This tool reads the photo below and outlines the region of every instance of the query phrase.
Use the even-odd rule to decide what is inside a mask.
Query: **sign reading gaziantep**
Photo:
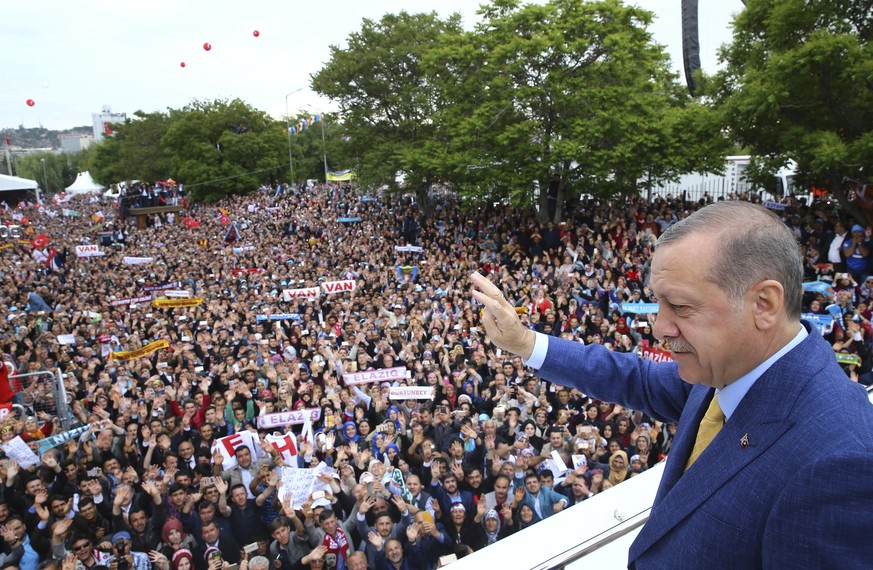
[[[393,367],[384,369],[370,370],[354,373],[344,374],[343,379],[346,385],[364,384],[378,382],[392,382],[407,378],[407,369],[404,367]]]

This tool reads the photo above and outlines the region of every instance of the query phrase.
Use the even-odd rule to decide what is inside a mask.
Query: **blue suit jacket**
[[[555,382],[575,387],[592,396],[646,412],[664,421],[679,421],[679,426],[650,517],[630,549],[630,568],[730,568],[873,568],[873,540],[869,533],[873,525],[873,409],[862,387],[850,381],[836,363],[832,349],[813,328],[810,335],[759,378],[726,424],[691,468],[683,474],[700,421],[715,391],[709,387],[688,385],[679,378],[676,364],[655,364],[631,354],[613,353],[598,345],[590,346],[550,337],[548,354],[538,375]]]

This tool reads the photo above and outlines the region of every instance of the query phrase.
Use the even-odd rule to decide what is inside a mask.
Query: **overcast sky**
[[[344,45],[349,33],[359,30],[362,18],[379,19],[384,13],[435,11],[443,16],[460,11],[467,29],[476,22],[476,0],[325,0],[308,2],[283,0],[152,0],[148,2],[97,0],[21,0],[3,3],[0,33],[5,45],[0,52],[0,128],[44,126],[53,130],[91,124],[91,114],[108,105],[116,112],[152,111],[183,107],[193,99],[239,98],[278,118],[284,115],[287,93],[304,88],[287,99],[292,112],[303,108],[319,113],[332,107],[308,89],[309,78],[328,59],[330,44]],[[701,60],[705,71],[715,69],[717,47],[729,41],[731,16],[742,8],[741,0],[705,0],[700,3]],[[654,12],[657,17],[652,29],[656,41],[666,45],[675,67],[681,74],[681,10],[678,0],[635,0],[636,4]],[[210,52],[203,49],[204,41],[212,45]],[[34,100],[35,106],[26,106],[27,99]]]

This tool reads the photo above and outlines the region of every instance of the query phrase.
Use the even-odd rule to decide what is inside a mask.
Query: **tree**
[[[48,194],[53,194],[61,192],[75,181],[84,157],[86,153],[57,153],[45,151],[27,154],[17,161],[16,166],[18,176],[37,181],[43,194],[43,199]],[[45,165],[43,170],[43,160]]]
[[[129,118],[123,123],[112,126],[114,133],[95,146],[87,165],[94,179],[105,186],[127,180],[138,180],[153,181],[166,179],[171,176],[170,165],[170,155],[161,144],[162,138],[166,135],[173,120],[174,113],[168,113],[135,111],[134,115],[135,119]]]
[[[421,63],[426,54],[437,46],[442,38],[461,34],[460,16],[454,15],[442,21],[435,13],[415,14],[402,13],[385,15],[378,23],[365,18],[360,31],[350,34],[346,49],[331,45],[330,61],[311,78],[313,89],[337,102],[345,127],[348,151],[356,158],[355,169],[361,182],[377,185],[387,184],[396,189],[395,179],[398,173],[403,173],[406,187],[417,194],[419,204],[427,215],[429,208],[428,189],[440,177],[439,162],[435,159],[436,133],[438,126],[434,122],[434,115],[440,104],[436,98],[439,92],[433,82],[433,77],[424,72]]]
[[[347,146],[342,139],[345,126],[339,122],[335,114],[318,115],[319,119],[301,131],[292,134],[291,139],[295,177],[298,181],[310,179],[325,181],[325,160],[329,170],[343,170],[352,166],[352,160],[347,151]],[[292,117],[291,124],[295,126],[305,124],[306,121],[316,116],[311,113],[305,113]]]
[[[161,148],[171,156],[170,165],[175,179],[183,183],[194,199],[212,202],[230,194],[242,194],[256,190],[258,185],[286,177],[287,155],[287,139],[284,125],[236,98],[232,101],[194,102],[180,111],[161,140]]]
[[[754,166],[759,174],[771,173],[792,159],[797,163],[797,179],[804,185],[830,189],[845,209],[860,219],[865,219],[856,204],[848,201],[848,189],[868,184],[873,163],[873,53],[870,41],[873,34],[873,8],[868,0],[749,0],[745,10],[735,18],[733,40],[719,55],[725,69],[712,77],[707,89],[712,98],[712,107],[719,112],[731,136],[737,143],[747,146],[756,157]],[[866,217],[873,220],[869,209]]]
[[[443,156],[446,173],[463,193],[490,200],[506,198],[518,205],[536,203],[539,218],[560,221],[564,205],[577,199],[581,193],[609,196],[636,194],[646,185],[674,178],[684,172],[715,167],[723,162],[712,141],[720,140],[718,133],[704,127],[700,105],[688,108],[689,98],[670,69],[666,55],[647,30],[653,15],[639,8],[626,6],[617,0],[593,2],[553,0],[545,4],[521,6],[516,0],[497,0],[482,9],[483,21],[473,32],[446,40],[427,62],[444,99],[454,103],[443,108],[439,120],[453,132]]]

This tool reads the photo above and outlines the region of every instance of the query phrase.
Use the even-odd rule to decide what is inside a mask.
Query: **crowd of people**
[[[435,193],[433,215],[424,219],[411,197],[367,196],[348,184],[263,190],[210,206],[195,204],[171,219],[157,213],[143,229],[103,200],[77,197],[61,205],[25,205],[2,214],[7,224],[22,224],[26,238],[1,244],[0,349],[17,372],[60,371],[67,405],[44,375],[13,383],[15,405],[0,427],[3,449],[19,437],[39,458],[26,468],[9,455],[0,461],[0,568],[220,569],[235,564],[257,570],[268,568],[437,568],[442,556],[465,556],[623,482],[666,458],[677,427],[540,379],[518,358],[492,346],[480,322],[480,307],[471,299],[469,277],[474,270],[486,274],[516,305],[524,324],[540,332],[618,351],[668,355],[652,331],[654,311],[629,307],[656,303],[647,286],[650,256],[659,233],[704,205],[679,198],[631,199],[619,204],[584,198],[560,224],[539,224],[530,213],[500,204],[464,212],[449,193]],[[776,211],[798,237],[811,286],[804,298],[804,312],[818,315],[820,330],[844,356],[847,374],[862,382],[870,369],[872,275],[868,278],[871,229],[853,224],[825,201],[807,205],[787,199]],[[297,505],[282,489],[282,468],[316,468],[324,488]],[[257,418],[280,412],[319,409],[310,438],[302,425],[261,428]],[[231,468],[215,441],[241,432],[253,432],[256,447],[236,446]],[[354,282],[353,289],[314,297],[283,294],[337,281]],[[390,381],[350,383],[355,372],[399,368],[408,372]],[[291,459],[265,438],[275,432],[296,434],[296,448]],[[392,387],[432,388],[427,399],[391,399]],[[185,291],[198,303],[155,306],[166,290]],[[100,255],[76,256],[81,245],[98,245]],[[56,417],[67,408],[73,421]]]

